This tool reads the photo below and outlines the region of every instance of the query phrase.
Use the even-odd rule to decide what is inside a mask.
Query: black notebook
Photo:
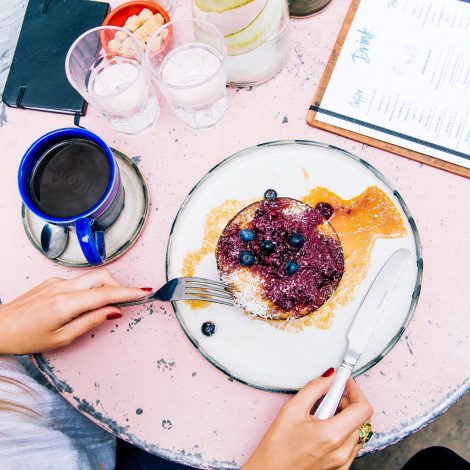
[[[100,2],[81,0],[30,0],[26,12],[2,99],[8,106],[49,111],[68,114],[84,114],[86,103],[79,93],[69,84],[65,72],[65,60],[68,50],[75,39],[87,30],[101,25],[109,10],[109,4]]]

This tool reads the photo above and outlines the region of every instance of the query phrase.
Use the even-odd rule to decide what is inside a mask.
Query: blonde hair
[[[36,416],[40,416],[37,412],[23,405],[16,403],[12,401],[0,398],[0,413],[4,411],[14,411],[22,413]],[[0,385],[2,382],[4,383],[16,386],[17,387],[24,392],[34,397],[34,392],[27,386],[19,381],[10,377],[0,375]]]

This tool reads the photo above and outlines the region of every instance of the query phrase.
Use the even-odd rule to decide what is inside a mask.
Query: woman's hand
[[[139,288],[122,287],[116,279],[106,269],[102,268],[87,273],[70,280],[55,278],[49,279],[10,303],[0,306],[0,354],[23,354],[41,352],[68,345],[79,336],[108,320],[116,319],[122,316],[119,309],[108,304],[139,299],[149,293]]]
[[[289,401],[285,404],[261,441],[257,449],[242,470],[293,470],[310,469],[315,470],[338,469],[348,469],[362,446],[358,443],[359,433],[358,429],[361,424],[369,421],[373,413],[373,409],[357,385],[351,378],[348,382],[346,388],[347,396],[343,396],[340,406],[340,412],[333,417],[326,420],[318,420],[310,413],[314,404],[327,393],[334,379],[334,375],[330,377],[322,377],[310,382]]]

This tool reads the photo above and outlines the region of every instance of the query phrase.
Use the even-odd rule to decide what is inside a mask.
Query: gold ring
[[[373,430],[372,425],[369,423],[363,423],[359,428],[359,436],[358,443],[364,445],[362,444],[366,444],[370,440],[374,433]]]

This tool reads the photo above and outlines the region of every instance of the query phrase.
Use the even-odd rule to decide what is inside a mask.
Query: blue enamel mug
[[[18,174],[18,182],[21,198],[28,209],[37,216],[49,223],[61,226],[74,227],[82,251],[88,263],[94,267],[103,264],[106,258],[105,239],[105,229],[115,222],[124,206],[124,190],[122,185],[118,166],[111,150],[99,136],[87,130],[79,128],[63,128],[49,132],[38,139],[28,148],[21,161]],[[56,184],[61,184],[60,178],[68,178],[61,183],[71,188],[70,197],[73,201],[74,185],[80,185],[81,195],[77,203],[85,209],[79,214],[72,214],[63,213],[59,216],[49,214],[40,208],[32,182],[38,172],[37,168],[41,165],[42,174],[46,165],[50,165],[51,158],[46,161],[46,156],[63,150],[67,145],[69,154],[60,156],[69,167],[67,172],[54,174],[49,180]],[[75,158],[70,147],[77,144],[82,146],[82,156],[79,165],[89,165],[88,172],[94,161],[90,159],[87,164],[87,154],[83,152],[83,148],[90,148],[91,152],[97,149],[101,166],[107,171],[97,177],[101,177],[99,198],[90,207],[86,207],[88,199],[84,191],[92,191],[96,186],[86,186],[87,182],[75,178],[74,172],[79,172],[71,164],[71,158]],[[55,201],[56,205],[60,206],[60,196]],[[53,187],[51,182],[49,188]]]

